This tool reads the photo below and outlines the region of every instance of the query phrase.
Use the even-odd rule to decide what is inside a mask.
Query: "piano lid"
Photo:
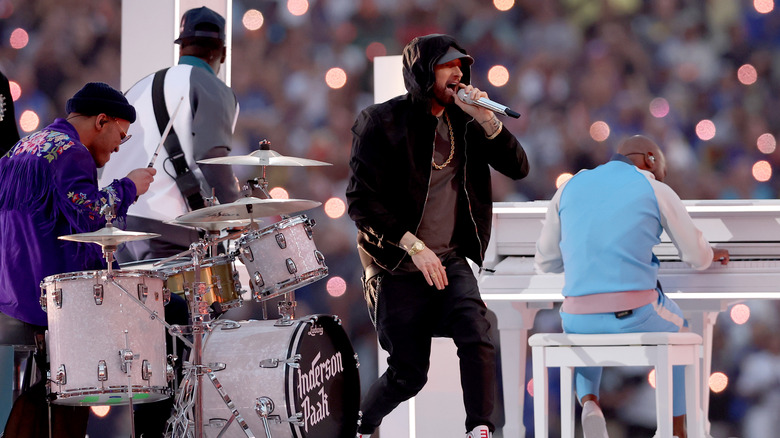
[[[728,248],[733,256],[780,258],[780,200],[684,200],[683,202],[697,227],[704,233],[705,238],[715,246]],[[489,268],[506,256],[519,256],[532,257],[535,252],[535,243],[541,232],[542,224],[549,201],[503,202],[494,203],[493,212],[493,230],[486,258],[485,265]],[[663,233],[661,237],[662,243],[656,247],[655,251],[659,258],[677,258],[677,252],[667,235]]]

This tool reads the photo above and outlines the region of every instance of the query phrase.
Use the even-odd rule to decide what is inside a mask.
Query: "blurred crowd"
[[[324,202],[333,197],[344,199],[351,142],[350,128],[358,111],[373,102],[374,83],[372,55],[398,55],[412,36],[443,32],[455,36],[476,60],[472,68],[472,83],[523,115],[518,119],[502,120],[520,140],[532,160],[530,177],[516,183],[496,174],[494,181],[494,201],[550,199],[558,176],[605,162],[622,136],[640,133],[653,137],[665,149],[670,167],[667,182],[685,199],[776,198],[780,187],[778,175],[758,183],[752,166],[761,159],[777,170],[780,160],[771,136],[770,149],[758,150],[757,141],[762,134],[780,134],[780,112],[772,110],[780,82],[780,12],[758,13],[753,0],[518,0],[505,12],[485,0],[311,0],[304,16],[293,16],[283,1],[233,0],[232,85],[241,107],[231,154],[249,154],[264,138],[281,154],[330,162],[331,167],[267,168],[270,187],[284,187],[291,197]],[[87,81],[102,81],[120,86],[121,0],[0,0],[0,70],[23,91],[15,104],[17,117],[31,109],[41,120],[38,129],[64,113],[65,101]],[[298,313],[333,313],[341,316],[361,358],[361,374],[376,369],[375,336],[362,299],[354,226],[347,216],[332,218],[319,209],[305,213],[316,220],[315,240],[330,270],[329,278],[340,277],[347,283],[346,293],[335,298],[327,293],[325,279],[297,291]],[[736,384],[743,357],[753,350],[778,362],[780,347],[754,331],[778,332],[778,318],[766,318],[752,329],[737,326],[721,314],[713,369],[732,373],[728,390],[713,396],[711,416],[725,436],[744,436],[741,425],[755,407],[780,404],[779,377],[775,377],[769,395],[754,392],[771,386]],[[345,87],[329,89],[324,80],[327,69],[340,66],[348,75]],[[241,24],[242,15],[251,8],[261,11],[265,20],[260,30],[248,31]],[[509,81],[501,87],[491,85],[486,74],[495,64],[508,68]],[[19,27],[29,32],[29,43],[19,50],[10,46],[10,34]],[[758,73],[754,82],[739,81],[738,70],[747,63]],[[704,136],[695,128],[702,119],[714,123],[715,135]],[[235,166],[241,180],[260,176],[256,168]],[[609,129],[608,137],[591,134],[594,122],[604,122]],[[662,97],[669,110],[651,111],[651,101]],[[764,306],[777,313],[774,302]],[[374,379],[367,373],[363,384]]]

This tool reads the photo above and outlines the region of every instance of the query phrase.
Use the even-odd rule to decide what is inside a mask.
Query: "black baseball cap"
[[[173,42],[180,45],[183,39],[196,37],[205,38],[211,38],[225,41],[225,19],[220,15],[207,7],[203,7],[191,9],[185,12],[181,19],[180,28],[180,36]],[[203,29],[203,24],[212,24],[217,29]]]
[[[461,59],[464,66],[473,64],[474,60],[472,57],[462,52],[456,48],[452,46],[450,46],[447,52],[437,61],[437,65],[441,65],[456,59]]]

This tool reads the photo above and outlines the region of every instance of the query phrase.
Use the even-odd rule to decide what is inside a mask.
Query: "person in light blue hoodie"
[[[543,272],[565,273],[561,313],[563,328],[566,333],[612,333],[662,331],[675,332],[687,330],[687,324],[679,307],[663,293],[658,277],[659,261],[652,251],[665,230],[680,253],[680,258],[698,270],[706,269],[715,260],[728,264],[728,250],[711,247],[694,224],[678,195],[664,181],[667,169],[665,157],[659,146],[648,137],[637,135],[624,140],[610,161],[594,169],[581,171],[560,187],[550,202],[541,234],[537,244],[535,262],[537,269]],[[601,367],[586,367],[575,369],[575,390],[583,406],[582,422],[585,438],[607,438],[606,423],[598,402]],[[674,368],[673,429],[678,438],[686,438],[685,422],[684,369],[678,366]]]

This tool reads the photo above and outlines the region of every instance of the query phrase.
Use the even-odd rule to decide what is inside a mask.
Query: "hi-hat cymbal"
[[[144,240],[159,237],[159,234],[142,232],[126,231],[116,228],[112,224],[93,232],[68,235],[58,237],[59,239],[77,242],[95,243],[104,246],[116,246],[121,243],[138,240]]]
[[[209,232],[216,232],[224,230],[239,229],[248,226],[252,221],[248,219],[242,220],[229,220],[209,222],[186,220],[172,219],[174,220],[164,221],[164,223],[169,224],[182,226],[196,228]],[[257,223],[261,221],[256,218]]]
[[[244,197],[234,202],[207,207],[179,216],[175,220],[179,222],[197,223],[204,222],[220,222],[245,219],[253,219],[286,214],[318,207],[321,203],[316,201],[297,199],[264,199],[253,197]]]
[[[254,165],[259,166],[330,166],[331,163],[324,162],[310,159],[284,156],[272,150],[258,150],[246,155],[220,157],[200,160],[196,163],[203,164]]]

